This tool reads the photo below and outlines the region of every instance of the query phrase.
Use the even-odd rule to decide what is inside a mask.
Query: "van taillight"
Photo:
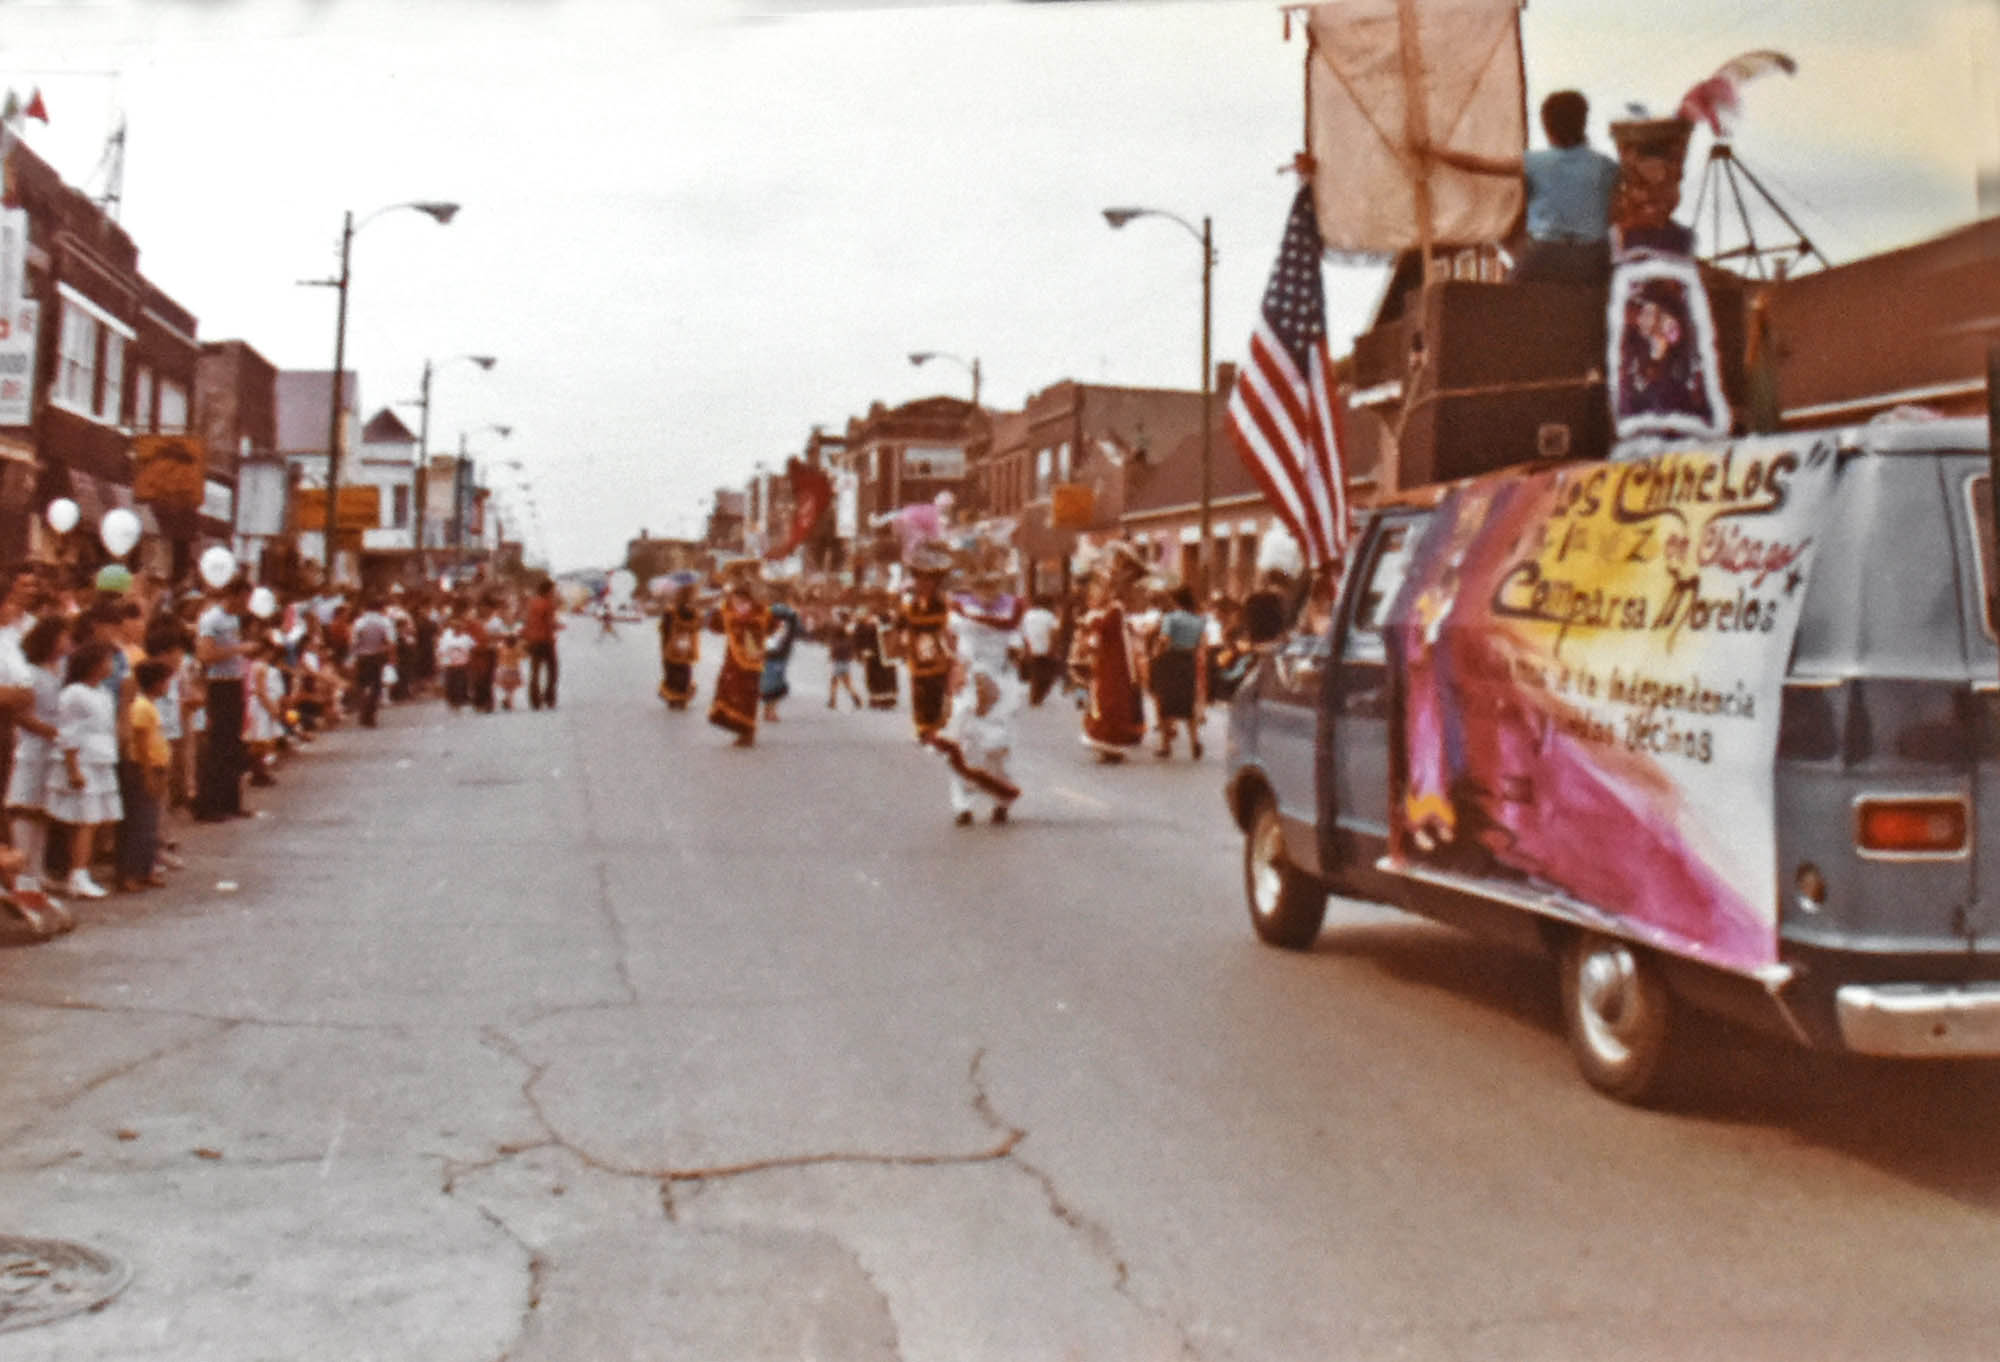
[[[1967,807],[1961,798],[1934,799],[1864,800],[1857,807],[1857,842],[1861,851],[1888,854],[1949,854],[1962,851],[1966,846],[1969,822]]]

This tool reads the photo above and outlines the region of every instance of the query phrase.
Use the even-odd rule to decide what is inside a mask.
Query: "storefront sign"
[[[380,527],[380,488],[365,484],[347,484],[339,488],[337,531],[358,531]],[[327,493],[325,488],[299,488],[296,495],[296,528],[305,531],[321,531],[325,529]]]
[[[134,465],[133,494],[138,501],[191,510],[201,505],[204,497],[205,456],[199,438],[185,435],[143,435],[133,438],[132,451]]]
[[[1392,853],[1398,860],[1537,884],[1619,917],[1673,949],[1738,969],[1770,963],[1776,947],[1775,757],[1784,676],[1805,593],[1817,527],[1837,463],[1832,445],[1797,438],[1480,479],[1451,491],[1416,541],[1386,629],[1392,675],[1402,676],[1400,723],[1407,760],[1393,793]]]
[[[199,510],[202,517],[228,525],[234,525],[235,499],[235,490],[226,483],[210,480],[204,482]]]
[[[0,314],[0,427],[24,427],[32,424],[32,396],[36,369],[39,304],[24,301],[11,315]]]

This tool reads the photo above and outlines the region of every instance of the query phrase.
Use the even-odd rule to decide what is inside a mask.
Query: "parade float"
[[[1455,171],[1422,152],[1446,134],[1491,160],[1519,154],[1524,130],[1514,0],[1345,0],[1299,12],[1308,29],[1309,169],[1327,248],[1397,255],[1384,306],[1349,360],[1342,426],[1359,511],[1329,626],[1272,647],[1232,708],[1227,797],[1244,839],[1245,892],[1254,929],[1268,944],[1303,949],[1318,937],[1330,891],[1372,897],[1554,956],[1566,1030],[1584,1077],[1610,1095],[1645,1102],[1671,1089],[1688,1011],[1715,1012],[1815,1047],[1894,1057],[2000,1056],[2000,650],[1995,623],[1993,419],[1962,419],[1988,406],[1993,289],[1990,223],[1879,260],[1795,273],[1815,253],[1802,234],[1773,262],[1754,242],[1727,261],[1698,257],[1696,234],[1676,219],[1684,160],[1698,121],[1721,133],[1736,81],[1790,66],[1774,53],[1751,53],[1691,88],[1674,117],[1613,125],[1620,155],[1609,280],[1600,285],[1508,282],[1502,239],[1519,213],[1519,183]]]

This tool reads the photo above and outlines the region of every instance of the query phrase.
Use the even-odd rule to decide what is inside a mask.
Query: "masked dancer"
[[[659,694],[671,710],[684,711],[695,693],[694,665],[699,658],[699,639],[703,621],[694,601],[694,584],[690,582],[678,587],[659,620],[662,672]]]
[[[943,727],[949,715],[951,674],[953,662],[950,610],[943,593],[943,579],[951,564],[943,553],[927,549],[918,551],[910,567],[916,582],[904,599],[899,620],[905,658],[911,675],[912,713],[918,742],[926,742]]]
[[[1006,593],[1004,574],[984,573],[973,578],[969,591],[951,597],[951,629],[954,640],[953,695],[948,723],[929,740],[947,759],[951,767],[950,800],[958,827],[972,824],[981,805],[989,806],[992,823],[1007,823],[1011,805],[1022,793],[1007,774],[1007,762],[1014,738],[1014,722],[1023,697],[1017,674],[1023,601]]]
[[[736,734],[736,746],[748,747],[754,744],[758,713],[760,680],[763,672],[765,640],[770,630],[769,616],[748,576],[733,577],[710,625],[725,636],[723,657],[708,715],[709,722]]]

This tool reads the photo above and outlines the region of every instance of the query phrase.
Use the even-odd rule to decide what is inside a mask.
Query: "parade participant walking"
[[[769,632],[769,616],[747,577],[738,577],[731,583],[710,625],[724,635],[724,654],[708,716],[710,723],[736,734],[736,746],[748,747],[754,744],[757,720],[759,688],[763,667],[765,641]]]
[[[531,709],[554,708],[556,704],[558,669],[556,633],[562,627],[557,615],[554,582],[545,577],[537,585],[526,607],[521,636],[528,653],[528,701]]]
[[[514,706],[514,700],[521,687],[523,651],[517,631],[510,630],[500,636],[497,653],[496,682],[501,708],[511,711]]]
[[[946,756],[951,768],[950,800],[957,826],[971,825],[981,804],[989,805],[992,823],[1007,823],[1011,805],[1022,793],[1008,776],[1007,762],[1013,743],[1014,718],[1020,706],[1021,690],[1015,675],[1018,633],[1023,613],[1020,600],[1004,593],[1005,577],[994,572],[975,577],[969,591],[950,599],[953,652],[953,695],[948,722],[929,741]]]
[[[695,693],[694,665],[699,659],[701,616],[694,602],[695,586],[691,581],[678,586],[659,623],[662,672],[659,694],[671,711],[684,711]]]
[[[855,622],[854,640],[856,655],[862,661],[868,706],[877,709],[893,709],[897,704],[899,685],[897,669],[892,659],[894,620],[878,601],[864,603]]]
[[[1082,739],[1105,763],[1121,762],[1127,751],[1143,743],[1145,729],[1142,694],[1138,677],[1138,659],[1126,612],[1130,595],[1145,568],[1133,552],[1122,544],[1113,547],[1093,580],[1094,604],[1081,627],[1080,638],[1089,670],[1089,684]]]
[[[1179,724],[1186,723],[1191,757],[1199,759],[1203,753],[1198,723],[1206,680],[1206,621],[1197,613],[1193,590],[1183,585],[1171,592],[1171,608],[1162,616],[1155,633],[1149,678],[1158,720],[1158,755],[1170,757]]]
[[[444,697],[451,712],[457,713],[469,701],[469,671],[474,641],[461,612],[455,610],[447,619],[437,645]],[[531,679],[531,706],[533,706],[533,684]]]
[[[852,680],[851,672],[856,650],[856,638],[857,626],[844,607],[835,610],[829,629],[827,646],[830,669],[828,708],[837,708],[837,695],[844,689],[857,710],[862,707],[863,701]]]
[[[789,695],[788,665],[800,628],[800,619],[780,587],[775,602],[769,607],[770,633],[767,638],[760,675],[759,694],[763,704],[763,719],[768,722],[777,722],[779,718],[778,704]]]
[[[250,648],[242,642],[240,619],[247,601],[249,584],[238,577],[216,593],[196,624],[196,657],[206,679],[205,738],[198,761],[195,817],[201,821],[216,821],[244,814],[240,785],[247,766],[242,738],[245,711],[245,658]]]
[[[911,567],[916,585],[905,595],[899,621],[905,655],[911,675],[912,713],[917,741],[925,742],[942,728],[949,715],[950,680],[953,661],[948,633],[950,612],[941,588],[950,561],[938,552],[921,549]]]
[[[1022,618],[1021,629],[1026,652],[1025,667],[1029,688],[1028,703],[1034,707],[1039,707],[1062,674],[1063,661],[1057,650],[1057,636],[1059,621],[1046,596],[1037,596]]]

